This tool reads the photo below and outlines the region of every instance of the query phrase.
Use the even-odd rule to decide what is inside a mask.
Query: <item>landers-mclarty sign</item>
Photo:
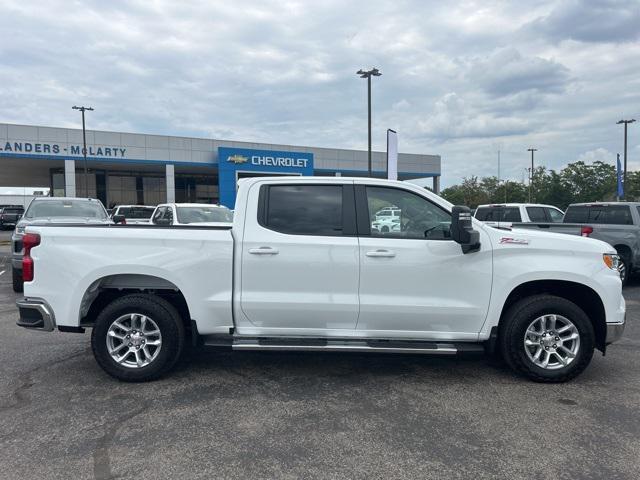
[[[19,154],[72,156],[82,156],[82,145],[73,145],[63,146],[59,144],[51,143],[12,142],[5,142],[4,144],[0,143],[0,152],[4,152],[14,154]],[[126,148],[106,146],[89,146],[87,149],[87,156],[93,157],[125,158]]]

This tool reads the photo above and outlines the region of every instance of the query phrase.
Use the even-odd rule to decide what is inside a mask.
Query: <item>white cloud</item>
[[[91,128],[216,137],[242,140],[366,149],[366,83],[354,74],[358,68],[375,65],[384,73],[373,81],[374,148],[384,149],[386,128],[398,130],[401,151],[443,155],[443,186],[456,182],[463,176],[496,174],[496,143],[503,142],[502,173],[518,180],[527,161],[526,147],[537,146],[539,163],[555,169],[590,152],[621,152],[622,130],[614,122],[623,116],[640,117],[640,48],[637,0],[589,3],[544,0],[534,4],[498,0],[447,2],[404,0],[393,2],[377,0],[305,2],[269,0],[178,2],[166,0],[122,2],[44,0],[40,2],[0,0],[0,121],[61,126],[77,126],[78,116],[70,106],[83,102],[97,109],[87,118]],[[636,165],[640,151],[640,127],[632,125],[629,138],[630,165]]]

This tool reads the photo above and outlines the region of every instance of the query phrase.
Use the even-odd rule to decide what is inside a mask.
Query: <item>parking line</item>
[[[0,274],[1,276],[4,272],[5,273],[6,270],[2,270],[1,272],[0,270]]]

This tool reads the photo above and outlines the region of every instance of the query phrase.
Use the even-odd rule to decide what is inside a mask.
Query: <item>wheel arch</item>
[[[173,283],[161,277],[145,274],[129,274],[123,273],[104,276],[96,280],[87,288],[82,297],[79,315],[79,326],[84,327],[92,327],[98,314],[110,303],[117,298],[133,293],[142,293],[151,294],[161,297],[175,307],[183,321],[185,328],[190,330],[191,318],[187,302],[181,290]]]
[[[537,294],[548,294],[563,298],[570,301],[580,307],[589,318],[593,325],[596,338],[596,347],[604,353],[606,336],[606,315],[604,305],[598,293],[588,286],[580,283],[562,280],[534,280],[519,285],[510,292],[503,306],[498,325],[498,333],[504,323],[504,319],[511,306],[520,300]]]

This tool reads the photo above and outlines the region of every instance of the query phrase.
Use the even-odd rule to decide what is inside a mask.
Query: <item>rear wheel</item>
[[[593,326],[590,320],[578,306],[566,299],[550,295],[538,295],[521,300],[509,309],[503,321],[499,340],[503,356],[511,368],[535,381],[544,382],[564,382],[576,377],[587,367],[591,360],[594,351],[595,337]]]
[[[173,367],[179,357],[184,345],[184,326],[178,313],[172,305],[162,298],[152,295],[133,294],[122,297],[111,302],[97,317],[91,339],[93,352],[97,362],[108,374],[122,381],[137,382],[149,381],[160,377]]]
[[[22,272],[12,267],[12,283],[13,291],[17,293],[19,293],[23,292],[23,285]]]

